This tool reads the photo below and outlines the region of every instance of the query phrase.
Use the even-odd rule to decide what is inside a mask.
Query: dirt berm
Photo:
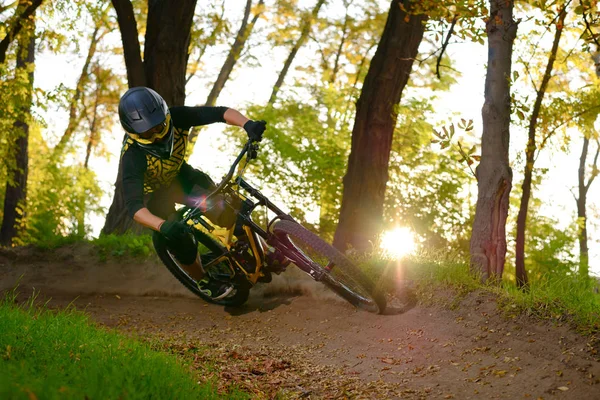
[[[255,288],[248,303],[240,308],[230,309],[204,303],[182,287],[154,257],[145,260],[120,258],[101,262],[90,245],[74,245],[51,251],[28,248],[0,250],[0,292],[17,286],[23,300],[35,289],[50,307],[64,307],[71,304],[88,313],[98,323],[145,338],[160,339],[166,348],[192,358],[198,368],[208,362],[215,367],[204,378],[216,378],[224,388],[232,383],[260,398],[272,398],[277,394],[292,398],[382,398],[481,399],[600,399],[600,368],[597,338],[581,336],[568,328],[522,316],[508,318],[498,310],[495,299],[486,293],[467,294],[454,309],[421,305],[405,296],[391,306],[387,315],[375,315],[356,310],[323,287],[291,269],[270,283]],[[407,288],[408,282],[398,282],[398,288]],[[201,352],[191,351],[198,348],[208,350]]]

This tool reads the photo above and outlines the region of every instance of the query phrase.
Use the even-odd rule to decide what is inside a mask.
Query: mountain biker
[[[189,228],[184,222],[168,220],[169,215],[175,211],[175,203],[186,204],[186,196],[199,187],[207,193],[217,186],[208,175],[192,167],[185,161],[189,132],[192,127],[221,122],[242,127],[252,141],[260,141],[266,128],[266,121],[252,121],[235,109],[224,107],[202,106],[195,107],[183,106],[168,107],[164,99],[155,91],[146,87],[134,87],[125,92],[119,101],[119,116],[121,124],[127,134],[121,153],[121,170],[124,198],[128,213],[134,220],[142,225],[160,233],[166,238],[169,247],[187,274],[197,282],[199,290],[216,301],[227,296],[233,290],[232,285],[210,279],[204,271],[197,249],[197,243],[189,232]]]

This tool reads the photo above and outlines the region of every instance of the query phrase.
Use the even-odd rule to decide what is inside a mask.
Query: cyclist
[[[207,192],[216,187],[211,178],[206,174],[192,167],[185,161],[189,132],[192,127],[221,122],[241,127],[247,132],[249,139],[260,142],[266,127],[266,121],[252,121],[235,109],[224,107],[200,106],[196,107],[182,106],[168,107],[164,99],[155,91],[146,87],[134,87],[125,92],[119,101],[119,116],[121,124],[127,134],[121,153],[121,172],[124,198],[128,213],[138,223],[162,234],[167,240],[170,249],[178,260],[178,264],[198,283],[199,290],[215,300],[224,299],[232,290],[232,285],[209,279],[202,266],[194,238],[189,233],[189,228],[184,222],[168,220],[169,216],[175,211],[175,203],[186,204],[186,196],[199,187]]]

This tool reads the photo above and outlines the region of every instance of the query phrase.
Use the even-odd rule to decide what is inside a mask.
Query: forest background
[[[185,92],[185,105],[217,104],[232,107],[269,122],[259,161],[249,176],[299,219],[329,240],[333,240],[340,212],[358,98],[390,12],[389,0],[269,1],[214,0],[197,4],[193,20]],[[23,135],[16,122],[25,120],[28,126],[26,196],[16,207],[18,218],[14,234],[2,243],[16,245],[49,243],[60,238],[90,238],[99,235],[112,200],[123,133],[115,109],[128,81],[115,5],[129,2],[37,1],[5,1],[0,4],[0,37],[10,38],[10,28],[24,9],[38,2],[35,18],[35,62],[19,70],[19,49],[27,46],[23,39],[11,43],[2,62],[1,151],[3,163],[0,180],[14,187]],[[510,149],[512,180],[507,225],[507,276],[512,277],[516,258],[517,217],[522,209],[524,170],[531,165],[532,193],[528,206],[524,263],[529,275],[587,273],[588,260],[581,260],[582,232],[589,250],[589,272],[600,275],[597,186],[592,184],[596,175],[597,147],[598,83],[596,73],[595,2],[563,1],[515,1],[514,18],[519,22],[512,52]],[[429,15],[407,85],[402,92],[391,148],[382,230],[404,225],[412,230],[421,249],[437,249],[468,258],[478,190],[474,170],[479,161],[481,138],[485,128],[481,116],[488,59],[486,28],[492,3],[472,1],[433,2],[427,10],[416,10],[409,19],[423,11]],[[189,162],[218,179],[229,165],[244,136],[241,131],[218,124],[201,129]],[[590,182],[584,218],[578,208],[578,180],[582,148],[589,154],[584,160],[584,183]],[[142,40],[148,11],[146,1],[131,1]],[[534,165],[525,163],[528,138],[536,111],[534,130],[537,140]],[[273,90],[285,64],[297,45],[297,53],[278,91]],[[230,73],[223,79],[222,70],[234,60]],[[3,233],[7,205],[3,190]],[[33,91],[28,91],[28,74],[33,74]],[[27,103],[32,104],[25,118],[20,110]]]

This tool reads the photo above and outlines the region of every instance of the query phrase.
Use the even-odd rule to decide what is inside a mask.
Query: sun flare
[[[402,258],[411,253],[415,250],[415,241],[413,232],[409,228],[403,227],[399,227],[392,230],[384,232],[381,238],[381,242],[380,247],[390,256],[396,259]]]

